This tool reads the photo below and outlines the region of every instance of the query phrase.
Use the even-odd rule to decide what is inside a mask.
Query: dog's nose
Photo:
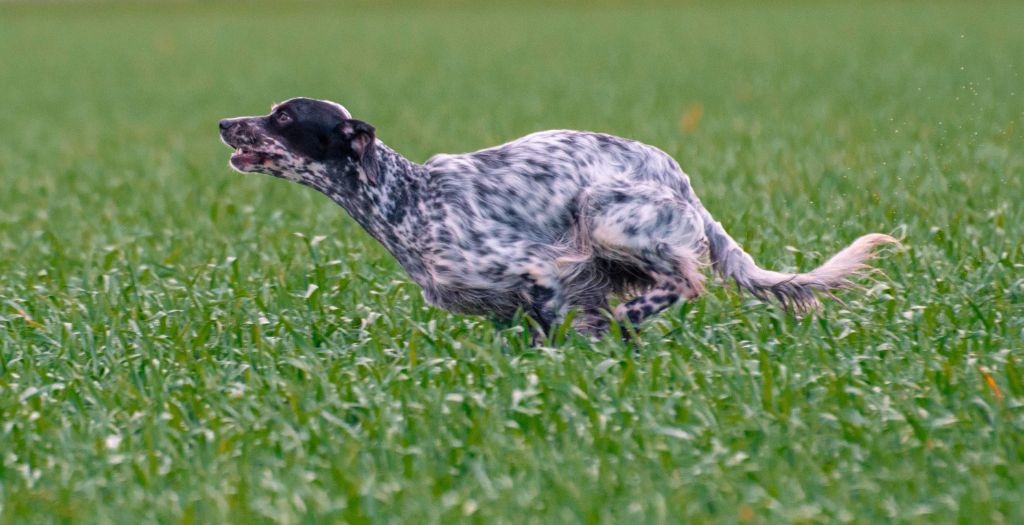
[[[226,130],[230,127],[231,123],[230,123],[229,119],[224,119],[219,122],[219,128],[222,132]]]

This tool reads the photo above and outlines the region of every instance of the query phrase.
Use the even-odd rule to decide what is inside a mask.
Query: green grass
[[[432,7],[208,4],[3,5],[0,22],[0,522],[386,523],[1024,522],[1024,187],[1024,5],[1008,4],[758,4],[567,7],[446,7],[435,1]],[[270,103],[299,95],[335,99],[378,128],[379,137],[412,159],[481,148],[547,127],[601,130],[658,145],[680,160],[708,208],[763,266],[808,269],[863,232],[894,232],[908,245],[879,263],[887,276],[826,306],[819,317],[796,320],[723,286],[646,324],[635,349],[612,340],[592,344],[570,335],[562,344],[530,349],[521,326],[499,331],[489,321],[431,309],[393,260],[325,197],[282,180],[230,173],[215,127],[219,117],[266,112]]]

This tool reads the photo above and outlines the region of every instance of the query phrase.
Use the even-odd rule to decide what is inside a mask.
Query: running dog
[[[502,145],[466,154],[439,154],[420,165],[404,158],[376,138],[374,126],[355,119],[338,103],[296,97],[274,106],[267,116],[227,118],[220,122],[220,138],[235,151],[228,162],[236,171],[264,173],[312,187],[342,206],[365,230],[387,248],[422,289],[427,302],[453,312],[488,315],[504,321],[523,310],[546,332],[561,322],[570,310],[577,309],[572,326],[583,335],[599,336],[609,328],[609,318],[636,324],[684,299],[695,299],[705,288],[701,262],[709,260],[715,271],[762,299],[776,298],[786,310],[801,313],[818,308],[817,292],[828,293],[851,284],[849,277],[864,273],[878,246],[898,243],[891,236],[875,233],[862,236],[816,269],[805,273],[781,273],[760,268],[703,206],[676,160],[651,145],[600,133],[560,130],[534,133]],[[628,298],[611,310],[607,298],[614,293]]]

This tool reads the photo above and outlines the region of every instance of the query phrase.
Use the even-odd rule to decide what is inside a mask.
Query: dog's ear
[[[350,150],[356,161],[361,174],[368,183],[375,186],[378,182],[378,167],[376,151],[375,127],[365,122],[353,119],[347,119],[338,126],[338,132],[345,147]]]

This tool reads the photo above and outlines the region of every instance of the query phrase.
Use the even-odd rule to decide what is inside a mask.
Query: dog
[[[530,316],[544,333],[563,322],[574,308],[573,329],[586,336],[598,337],[608,330],[611,320],[635,325],[684,299],[691,300],[703,293],[705,278],[701,270],[708,260],[715,271],[762,300],[774,298],[787,310],[799,314],[819,308],[816,292],[827,293],[852,285],[850,278],[868,271],[867,263],[882,245],[899,243],[891,236],[875,233],[862,236],[814,270],[804,273],[781,273],[760,268],[703,206],[676,160],[656,147],[603,133],[564,130],[540,131],[498,146],[464,154],[439,154],[420,164],[408,160],[376,138],[374,126],[354,118],[346,108],[334,102],[295,97],[274,106],[268,115],[225,119],[219,122],[221,140],[234,150],[228,164],[240,173],[260,172],[314,188],[347,210],[353,219],[390,251],[432,304],[457,313],[489,315],[498,320],[510,320],[520,311]],[[622,303],[610,309],[609,295],[624,297]]]

